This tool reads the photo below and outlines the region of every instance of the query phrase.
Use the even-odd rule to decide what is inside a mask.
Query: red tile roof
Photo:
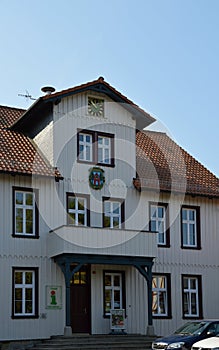
[[[10,127],[14,122],[20,118],[25,111],[25,109],[21,109],[4,106],[0,106],[0,126]]]
[[[58,171],[53,169],[47,162],[35,145],[32,140],[25,136],[16,132],[8,130],[5,126],[10,124],[14,122],[25,110],[8,107],[0,106],[0,172],[5,172],[15,174],[35,175],[48,176],[54,177],[57,179],[61,179],[60,175]]]
[[[136,179],[134,179],[134,184],[137,189],[151,189],[159,191],[163,191],[183,193],[213,197],[219,197],[219,179],[194,158],[192,156],[179,146],[169,137],[165,133],[149,131],[144,131],[142,132],[138,132],[136,137],[137,155],[137,171],[138,175]]]

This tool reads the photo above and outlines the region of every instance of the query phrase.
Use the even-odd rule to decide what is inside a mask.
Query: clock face
[[[104,100],[102,99],[90,97],[88,99],[88,113],[93,116],[103,116],[104,112]]]

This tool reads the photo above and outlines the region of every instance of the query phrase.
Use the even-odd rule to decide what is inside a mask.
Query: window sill
[[[87,161],[81,160],[77,160],[77,162],[82,164],[93,165],[101,167],[115,167],[115,163],[108,164],[106,163],[98,163],[94,161]]]
[[[199,250],[203,249],[199,246],[193,246],[195,247],[191,246],[182,246],[181,244],[181,249],[188,250]]]
[[[14,238],[18,238],[33,239],[39,239],[40,236],[38,235],[26,235],[22,234],[20,235],[16,234],[12,234],[13,239]]]
[[[18,316],[12,315],[11,318],[15,320],[16,319],[38,319],[39,317],[39,315],[33,315],[27,316],[29,315],[25,315],[21,316],[23,315]]]

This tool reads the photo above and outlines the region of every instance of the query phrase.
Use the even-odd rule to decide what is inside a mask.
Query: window
[[[99,136],[98,137],[98,163],[109,164],[110,164],[111,158],[111,141],[109,137]]]
[[[154,317],[170,317],[171,315],[171,296],[170,279],[170,275],[153,275],[152,282],[152,312]]]
[[[188,318],[193,317],[197,318],[202,318],[202,311],[201,290],[201,276],[193,276],[183,275],[182,278],[182,289],[183,311],[183,317]]]
[[[84,195],[67,193],[67,214],[68,212],[67,219],[68,225],[85,226],[90,226],[89,212],[88,208],[89,204],[89,196]]]
[[[114,166],[114,135],[106,133],[98,132],[88,130],[78,131],[78,162],[87,162],[101,165],[110,166]]]
[[[170,236],[169,231],[168,208],[167,204],[161,203],[155,204],[151,203],[150,206],[150,230],[152,231],[156,231],[157,233],[157,244],[160,246],[170,247]]]
[[[112,199],[104,198],[103,201],[103,225],[104,227],[113,228],[124,228],[124,202],[120,199]]]
[[[13,236],[20,237],[30,237],[37,238],[39,237],[38,226],[38,211],[36,203],[38,200],[38,191],[31,189],[17,188],[13,187],[13,201],[14,205],[13,214],[14,221],[13,226]]]
[[[13,288],[12,313],[12,318],[21,317],[27,317],[38,318],[38,268],[13,268],[13,282],[12,284]]]
[[[124,273],[122,272],[118,272],[114,271],[116,272],[104,272],[104,313],[105,317],[110,315],[110,310],[113,309],[125,309],[125,290]]]
[[[91,135],[84,133],[85,134],[81,133],[79,135],[79,160],[84,161],[91,162],[92,160],[92,135]]]
[[[200,249],[200,208],[196,207],[187,207],[183,206],[181,210],[181,230],[182,248],[193,248]]]

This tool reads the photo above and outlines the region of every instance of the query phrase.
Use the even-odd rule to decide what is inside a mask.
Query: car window
[[[215,335],[219,334],[219,323],[213,323],[208,327],[207,331],[207,334]]]
[[[178,329],[175,333],[176,334],[189,334],[198,335],[202,333],[208,325],[210,323],[202,321],[204,322],[189,322],[184,325]]]

